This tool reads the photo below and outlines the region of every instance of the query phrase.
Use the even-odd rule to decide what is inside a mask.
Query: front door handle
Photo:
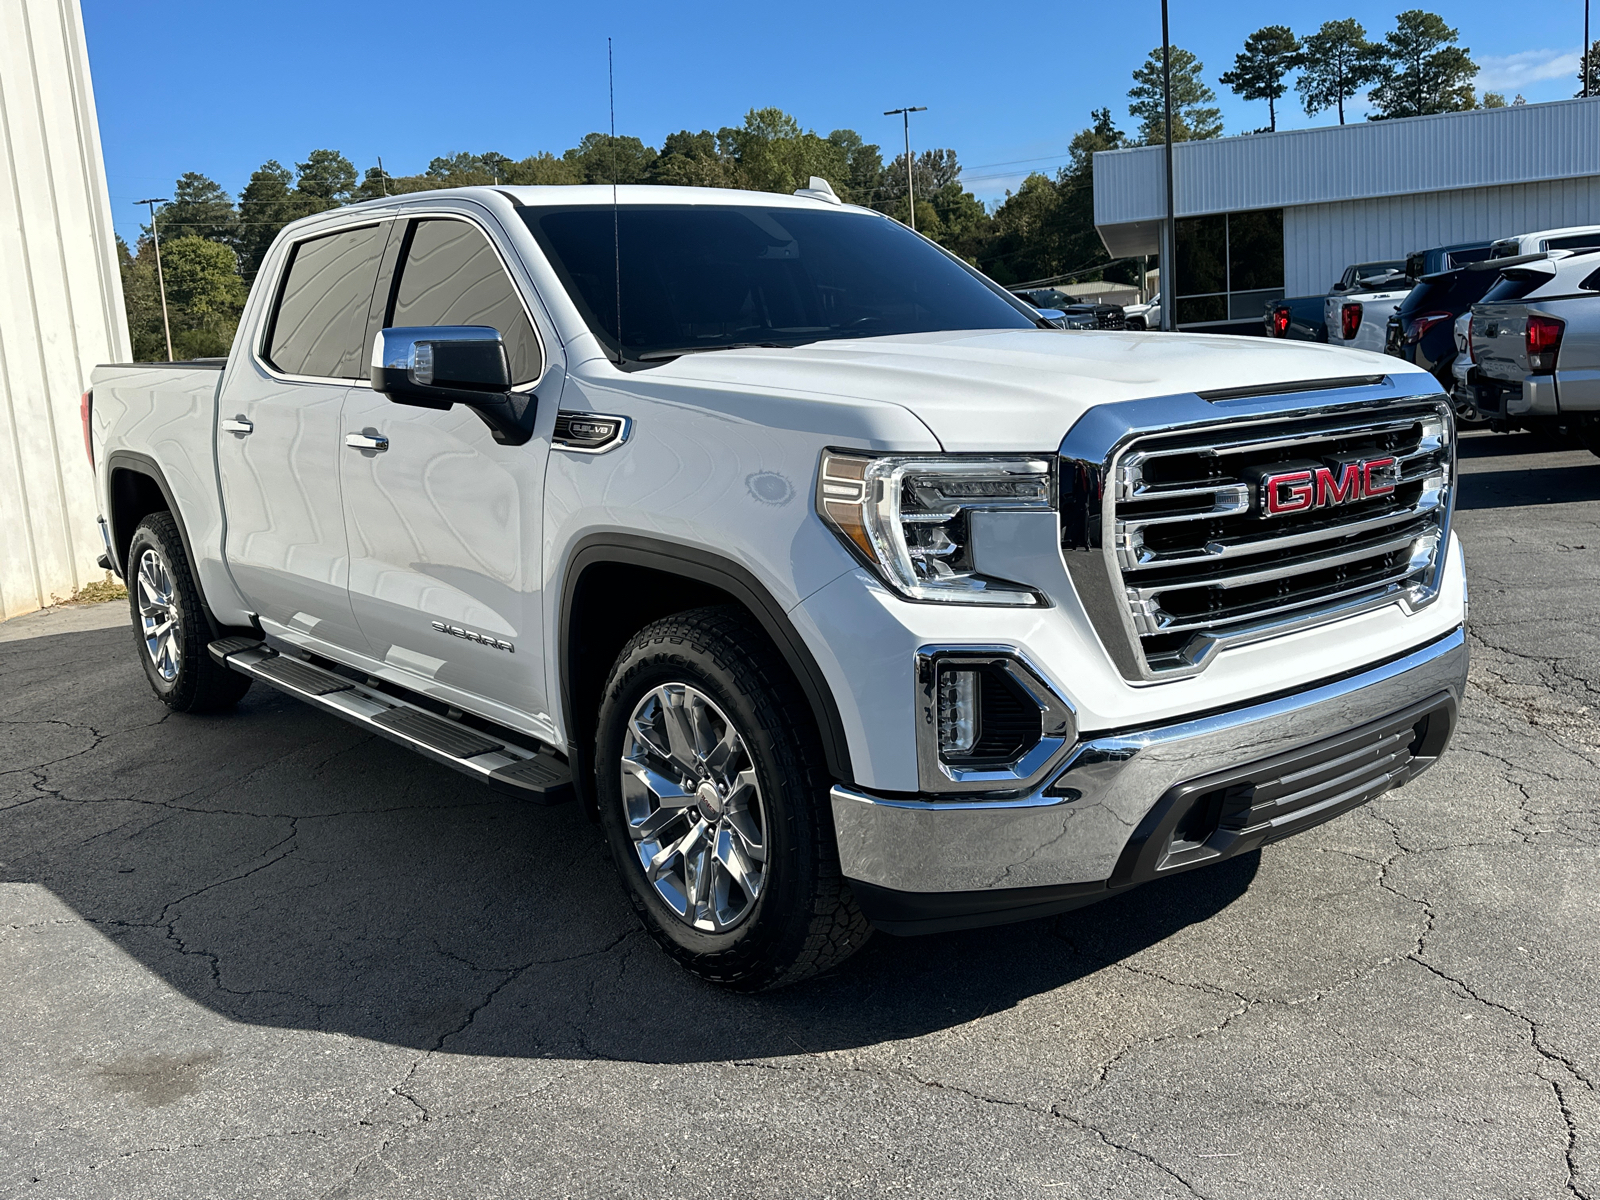
[[[348,433],[345,438],[345,446],[362,450],[381,452],[386,451],[390,445],[387,437],[382,435],[370,435],[363,433]]]
[[[241,415],[235,418],[225,419],[221,422],[221,427],[224,432],[242,435],[247,435],[253,432],[253,422]]]

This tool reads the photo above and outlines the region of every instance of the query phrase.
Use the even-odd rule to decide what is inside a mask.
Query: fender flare
[[[750,570],[718,554],[695,547],[627,533],[597,533],[581,538],[569,552],[562,586],[559,622],[559,684],[564,720],[569,728],[569,753],[587,770],[589,755],[570,740],[577,729],[572,703],[573,648],[570,643],[574,595],[585,572],[593,566],[610,563],[645,567],[712,586],[727,593],[751,612],[778,650],[798,682],[815,718],[830,775],[846,783],[853,778],[847,734],[833,692],[817,661],[780,604]]]
[[[121,449],[110,452],[106,461],[107,492],[105,505],[111,537],[112,555],[118,558],[117,565],[124,580],[128,580],[127,563],[120,561],[121,547],[131,542],[133,531],[119,529],[114,482],[116,473],[120,470],[144,476],[152,481],[160,492],[177,527],[196,590],[199,595],[203,614],[214,638],[239,631],[221,624],[212,611],[194,567],[196,559],[184,519],[172,491],[158,463],[147,455]]]

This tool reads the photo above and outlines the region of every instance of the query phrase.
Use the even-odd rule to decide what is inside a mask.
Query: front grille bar
[[[1073,458],[1063,443],[1063,550],[1075,584],[1114,660],[1130,679],[1157,680],[1199,672],[1222,645],[1274,636],[1399,601],[1416,609],[1436,596],[1451,512],[1455,434],[1447,400],[1420,390],[1431,385],[1408,378],[1384,384],[1417,389],[1363,405],[1340,404],[1349,396],[1286,396],[1280,403],[1306,406],[1289,412],[1252,411],[1246,419],[1209,421],[1133,430],[1114,444],[1099,463]],[[1255,478],[1274,469],[1377,459],[1395,458],[1388,492],[1290,514],[1258,515]],[[1087,552],[1102,560],[1098,580]]]

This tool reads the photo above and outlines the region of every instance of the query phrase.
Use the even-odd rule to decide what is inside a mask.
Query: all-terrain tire
[[[126,567],[131,618],[138,656],[156,696],[173,710],[190,713],[218,712],[232,708],[250,687],[251,679],[216,663],[206,650],[211,634],[177,524],[171,514],[163,511],[146,516],[136,528],[129,548]]]
[[[741,991],[756,991],[792,984],[837,966],[862,946],[872,932],[840,872],[828,798],[830,782],[812,713],[786,665],[758,627],[735,605],[692,610],[657,621],[640,631],[623,649],[609,675],[599,715],[595,761],[600,818],[628,894],[644,926],[667,953],[704,979]],[[623,753],[632,745],[630,723],[648,697],[683,687],[695,689],[737,729],[755,774],[763,816],[766,863],[760,892],[738,923],[724,932],[697,928],[674,908],[647,876],[633,835],[623,787]]]

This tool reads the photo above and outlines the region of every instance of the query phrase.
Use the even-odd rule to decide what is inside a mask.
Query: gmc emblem
[[[1390,455],[1382,457],[1328,460],[1323,463],[1286,463],[1252,472],[1257,481],[1258,514],[1265,517],[1275,517],[1340,506],[1366,499],[1392,494],[1396,486],[1395,476],[1396,458]]]

